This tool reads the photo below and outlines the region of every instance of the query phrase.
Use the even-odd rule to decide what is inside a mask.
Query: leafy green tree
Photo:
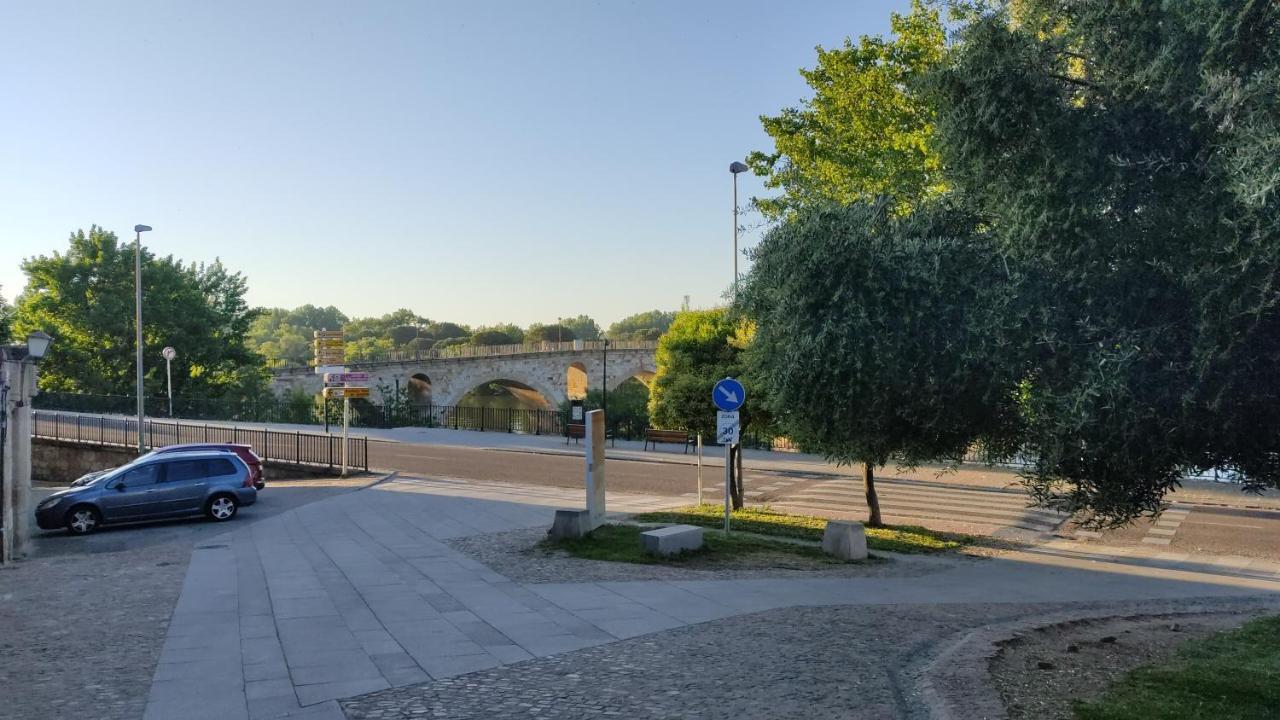
[[[815,95],[799,107],[785,108],[778,116],[761,118],[765,131],[776,144],[773,153],[753,152],[747,162],[756,174],[765,177],[765,186],[783,191],[779,197],[755,200],[764,216],[775,219],[802,207],[832,202],[872,201],[881,196],[894,197],[901,210],[946,189],[933,137],[934,110],[921,82],[944,58],[946,36],[937,10],[918,0],[913,0],[909,15],[891,15],[892,39],[863,36],[856,45],[848,38],[840,49],[819,48],[816,68],[800,71]]]
[[[626,317],[612,324],[605,335],[612,340],[657,340],[671,326],[676,313],[668,311],[654,310],[640,313]]]
[[[28,285],[17,301],[12,328],[20,337],[40,328],[57,339],[41,368],[41,388],[50,391],[134,395],[134,254],[132,244],[120,244],[115,235],[94,225],[87,234],[82,230],[71,234],[67,252],[30,258],[22,263]],[[144,345],[146,350],[144,388],[147,395],[165,393],[165,369],[158,350],[169,344],[179,351],[172,370],[175,397],[230,398],[252,397],[266,392],[266,375],[262,358],[247,347],[247,333],[259,311],[249,309],[244,300],[246,285],[242,275],[228,271],[219,261],[211,264],[185,264],[171,257],[158,258],[144,248],[142,258]]]
[[[391,328],[389,332],[390,339],[393,345],[397,347],[403,346],[407,344],[418,337],[421,330],[418,326],[412,325],[398,325]]]
[[[552,342],[567,342],[576,339],[573,329],[560,325],[547,325],[535,324],[530,326],[524,337],[524,341],[529,343]]]
[[[659,339],[656,354],[657,370],[650,386],[649,415],[654,426],[665,429],[683,429],[714,440],[716,429],[716,409],[711,399],[714,383],[726,377],[736,377],[747,382],[742,351],[750,341],[751,328],[730,316],[727,310],[722,309],[677,312],[669,328]],[[757,389],[748,385],[748,405],[742,409],[743,428],[757,430],[767,427],[767,418]],[[742,507],[741,456],[736,450],[731,462],[736,469],[731,478],[731,493],[735,507]]]
[[[650,395],[648,388],[638,380],[634,379],[623,382],[608,394],[608,415],[606,419],[609,428],[615,437],[623,436],[629,438],[638,437],[649,424],[648,406]],[[589,388],[583,404],[586,411],[601,409],[604,398],[600,388]],[[571,400],[566,400],[561,403],[560,410],[566,421],[570,418],[571,408]]]
[[[1241,474],[1248,489],[1280,486],[1280,216],[1275,203],[1280,181],[1280,5],[1268,2],[1208,2],[1148,3],[1025,1],[1024,23],[993,12],[969,23],[937,78],[937,144],[954,187],[987,223],[1019,281],[1019,315],[1008,322],[1010,346],[1029,366],[1018,391],[1028,447],[1039,460],[1027,475],[1038,501],[1067,510],[1089,512],[1095,524],[1113,524],[1156,511],[1187,469],[1229,468]]]
[[[500,330],[492,329],[482,329],[474,333],[469,340],[470,344],[477,346],[491,346],[517,344],[520,341],[509,334]]]
[[[394,348],[393,341],[389,337],[367,336],[352,340],[347,340],[345,344],[344,357],[347,362],[354,362],[384,360],[389,357]]]
[[[469,337],[451,337],[435,341],[431,349],[435,351],[442,351],[452,347],[469,344]]]
[[[752,253],[754,266],[740,290],[739,305],[758,325],[747,355],[750,374],[781,431],[807,451],[818,452],[838,464],[862,463],[870,526],[883,524],[874,481],[875,469],[893,460],[908,466],[940,458],[958,462],[975,439],[1002,436],[1018,368],[1004,366],[1000,309],[1009,299],[1003,267],[987,234],[976,233],[977,222],[969,215],[942,207],[925,207],[906,217],[896,217],[890,201],[801,210],[770,231]]]
[[[291,310],[280,308],[265,309],[251,324],[247,341],[250,348],[267,358],[269,364],[299,366],[308,364],[313,359],[313,331],[341,329],[349,319],[336,308],[331,306],[322,308],[307,304]]]
[[[7,342],[11,336],[11,332],[10,328],[11,322],[12,308],[1,294],[0,297],[0,343]]]
[[[586,315],[579,315],[574,318],[565,318],[560,321],[561,325],[573,331],[576,339],[591,341],[600,339],[601,335],[601,329],[595,320]]]
[[[471,332],[467,327],[449,322],[431,323],[427,328],[427,333],[438,341],[454,338],[466,338],[470,336]]]

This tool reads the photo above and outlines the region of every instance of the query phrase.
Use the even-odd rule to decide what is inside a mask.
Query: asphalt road
[[[1205,553],[1280,560],[1280,511],[1273,510],[1226,507],[1204,504],[1178,503],[1158,520],[1140,520],[1125,528],[1105,531],[1098,537],[1083,537],[1081,541],[1109,545],[1141,545],[1157,549],[1163,548],[1172,553]]]

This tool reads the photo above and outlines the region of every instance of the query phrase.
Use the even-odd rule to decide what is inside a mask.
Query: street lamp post
[[[168,413],[170,418],[174,417],[173,408],[171,362],[176,356],[176,352],[174,348],[170,346],[166,346],[162,351],[162,355],[166,362],[167,395],[168,399]]]
[[[609,341],[606,337],[603,341],[603,358],[602,381],[602,409],[605,414],[605,422],[608,423],[607,402],[607,353]]]
[[[135,239],[135,292],[136,366],[137,420],[138,424],[137,433],[137,444],[139,453],[144,452],[144,426],[143,363],[142,301],[141,270],[141,250],[140,240],[141,232],[153,230],[150,226],[138,224],[134,228],[136,234]]]
[[[738,263],[739,252],[738,247],[738,204],[737,181],[738,174],[749,170],[748,166],[741,162],[735,161],[730,164],[729,169],[733,177],[733,284],[732,289],[733,297],[735,301],[739,282]]]

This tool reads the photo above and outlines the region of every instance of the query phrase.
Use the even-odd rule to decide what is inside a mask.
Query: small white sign
[[[722,445],[727,444],[735,444],[739,442],[740,432],[740,415],[738,411],[719,411],[717,414],[717,442]]]
[[[370,379],[370,374],[367,372],[329,372],[324,374],[324,382],[327,384],[332,383],[339,384],[354,384],[367,383]]]
[[[341,365],[317,365],[314,369],[316,374],[323,375],[327,373],[338,373],[345,372],[346,368]]]

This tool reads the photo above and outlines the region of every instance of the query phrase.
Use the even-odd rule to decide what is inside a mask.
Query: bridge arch
[[[432,381],[426,373],[420,372],[413,374],[408,380],[408,394],[410,402],[417,405],[432,405],[433,397]]]
[[[566,370],[566,394],[569,399],[580,399],[586,397],[589,383],[586,367],[581,361],[575,361],[570,364]]]
[[[566,397],[564,390],[541,378],[524,376],[519,374],[493,373],[480,376],[463,376],[455,378],[447,392],[437,397],[436,404],[454,406],[459,405],[464,397],[474,390],[492,384],[502,385],[519,390],[526,390],[537,395],[537,400],[547,409],[555,409]]]

